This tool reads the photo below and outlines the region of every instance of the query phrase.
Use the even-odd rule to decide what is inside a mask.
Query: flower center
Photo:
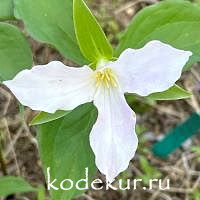
[[[105,68],[105,69],[101,71],[97,71],[95,75],[96,77],[96,83],[98,87],[101,83],[102,84],[108,88],[113,87],[117,87],[118,85],[116,77],[114,73],[111,68]]]

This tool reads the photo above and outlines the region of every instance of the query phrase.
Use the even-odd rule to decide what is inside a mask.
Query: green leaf
[[[88,63],[83,57],[78,46],[74,30],[73,19],[73,4],[72,0],[15,0],[15,14],[16,18],[23,20],[24,23],[27,30],[33,38],[42,42],[47,43],[53,46],[60,51],[61,54],[66,58],[70,59],[75,62],[81,65]]]
[[[38,191],[36,190],[38,189],[34,188],[30,185],[25,180],[20,177],[8,176],[2,176],[4,177],[0,177],[0,196],[6,197],[6,196],[17,193],[34,192]]]
[[[32,55],[30,47],[27,41],[23,35],[18,28],[15,27],[15,26],[4,23],[0,23],[0,71],[0,75],[1,79],[6,80],[11,79],[20,71],[26,68],[30,68],[32,65]]]
[[[198,61],[200,61],[200,50],[199,52],[200,46],[200,22],[178,22],[176,23],[168,24],[161,27],[150,34],[140,43],[144,44],[149,41],[156,39],[172,45],[177,48],[187,50],[189,50],[193,52],[193,54],[190,58],[189,62],[184,69],[186,70],[190,68],[192,64]],[[174,31],[169,31],[172,30]]]
[[[50,122],[57,119],[61,118],[70,113],[72,111],[66,111],[58,110],[60,111],[56,111],[54,114],[43,112],[41,112],[33,118],[30,124],[31,125],[39,125],[45,123]]]
[[[177,48],[185,50],[189,50],[193,52],[193,56],[191,56],[190,60],[190,64],[200,60],[200,7],[187,1],[177,0],[170,0],[162,2],[153,5],[148,7],[144,9],[135,16],[125,32],[116,51],[116,55],[120,55],[121,52],[127,48],[140,48],[144,46],[148,42],[155,39],[164,42],[168,43]]]
[[[45,188],[42,186],[38,188],[37,200],[45,200],[46,199],[45,196]]]
[[[191,97],[192,94],[189,92],[185,90],[177,85],[175,85],[173,86],[167,90],[163,92],[154,93],[148,96],[147,98],[153,100],[172,100],[183,99]]]
[[[84,56],[90,61],[94,63],[96,63],[100,61],[101,60],[112,59],[113,55],[112,48],[107,39],[102,29],[93,15],[83,0],[74,0],[74,4],[73,8],[74,12],[74,20],[75,30],[80,49]]]
[[[85,178],[85,168],[89,167],[89,180],[91,180],[96,171],[94,156],[89,143],[89,135],[97,116],[97,110],[91,103],[87,103],[76,108],[69,114],[64,117],[48,123],[38,126],[40,127],[38,136],[40,156],[43,163],[43,169],[46,175],[48,166],[50,169],[50,177],[52,182],[55,178],[57,180],[54,185],[59,188],[60,188],[60,183],[65,179],[71,179],[75,183],[79,180]],[[75,185],[72,189],[66,191],[59,189],[60,190],[50,190],[52,200],[69,200],[73,197],[79,195],[84,191],[76,190]]]
[[[0,20],[10,20],[14,19],[14,14],[13,10],[14,12],[13,4],[13,0],[1,0],[0,3]]]

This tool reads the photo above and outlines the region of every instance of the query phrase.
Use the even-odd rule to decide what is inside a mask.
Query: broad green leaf
[[[66,111],[58,110],[60,111],[56,111],[54,114],[43,112],[41,112],[33,118],[30,124],[31,125],[39,125],[45,123],[50,122],[57,119],[61,118],[70,113],[72,111]]]
[[[169,89],[163,92],[154,93],[148,96],[147,98],[153,100],[172,100],[183,99],[191,97],[192,94],[189,92],[185,90],[177,85],[172,86],[170,89]]]
[[[19,193],[32,192],[36,192],[37,190],[38,189],[34,188],[28,183],[23,179],[21,177],[7,176],[2,176],[4,177],[0,177],[0,197],[5,197],[12,194]]]
[[[39,132],[38,137],[40,154],[43,165],[43,170],[47,176],[47,168],[50,167],[51,182],[56,178],[57,180],[54,185],[59,188],[60,188],[60,183],[65,179],[71,179],[75,183],[79,180],[85,178],[85,168],[89,167],[89,180],[91,180],[96,170],[93,153],[90,147],[89,140],[89,135],[97,116],[97,110],[91,103],[87,103],[76,108],[69,114],[64,117],[48,123],[39,126]],[[73,197],[79,195],[84,191],[76,190],[75,185],[72,189],[66,191],[59,189],[60,190],[51,190],[51,196],[52,200],[69,200]],[[83,187],[84,183],[79,186]]]
[[[74,0],[73,11],[74,9],[74,22],[75,30],[80,49],[85,57],[86,58],[90,61],[94,63],[96,63],[104,59],[112,59],[113,54],[111,45],[109,43],[102,29],[93,15],[83,0]]]
[[[23,35],[17,27],[4,23],[0,23],[0,75],[1,79],[6,80],[11,79],[20,71],[26,68],[30,68],[32,65],[32,55],[30,47],[27,41]]]
[[[140,11],[133,19],[122,36],[116,53],[119,55],[122,51],[129,47],[138,48],[142,47],[141,46],[140,42],[148,35],[160,27],[167,24],[171,23],[184,21],[185,22],[187,21],[192,22],[196,21],[197,23],[200,19],[200,7],[187,1],[181,0],[168,0],[161,2],[145,8]]]
[[[66,58],[70,59],[75,62],[79,64],[86,64],[87,62],[83,57],[78,46],[74,30],[73,19],[73,0],[15,0],[15,17],[22,20],[25,24],[27,30],[33,38],[42,42],[47,43],[53,46],[60,51],[61,54]]]
[[[0,0],[0,20],[10,20],[14,19],[14,11],[13,4],[13,0]]]
[[[120,55],[121,52],[127,48],[141,48],[146,43],[151,40],[155,39],[163,41],[168,43],[177,48],[185,50],[189,50],[193,52],[193,55],[190,60],[190,64],[200,59],[199,42],[200,44],[200,30],[199,26],[200,18],[200,6],[191,3],[187,1],[179,0],[167,0],[148,7],[144,9],[135,16],[125,32],[122,37],[119,45],[116,52],[116,55]]]
[[[143,41],[140,41],[142,45],[152,40],[157,39],[163,42],[170,44],[175,47],[180,49],[189,50],[193,53],[188,64],[186,65],[185,70],[189,69],[194,62],[200,61],[200,22],[175,22],[177,23],[173,23],[165,25],[161,27],[145,37]]]

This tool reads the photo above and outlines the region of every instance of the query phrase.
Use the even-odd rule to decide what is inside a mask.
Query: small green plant
[[[158,179],[162,177],[162,173],[156,168],[152,166],[149,162],[144,156],[140,156],[140,168],[142,169],[143,175],[139,176],[138,177],[138,178],[143,180],[143,183],[148,186],[149,184],[149,180],[153,178],[152,177],[156,178],[154,179]]]
[[[200,157],[200,147],[197,146],[193,146],[191,149],[191,151],[197,153]],[[197,160],[200,162],[200,158],[198,156]]]
[[[200,200],[200,191],[198,190],[197,190],[193,192],[191,198],[194,200]]]

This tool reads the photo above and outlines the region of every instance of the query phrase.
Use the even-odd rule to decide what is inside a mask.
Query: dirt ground
[[[183,74],[179,84],[194,94],[192,98],[178,101],[161,101],[152,103],[139,98],[131,102],[131,106],[137,111],[138,128],[137,126],[140,143],[138,150],[134,159],[126,172],[119,177],[134,179],[137,177],[146,177],[158,174],[160,179],[165,180],[170,179],[170,185],[171,189],[168,191],[160,191],[156,186],[151,190],[144,190],[139,185],[137,190],[116,191],[112,190],[107,191],[103,190],[98,191],[90,190],[85,194],[75,199],[80,200],[200,200],[200,154],[192,150],[193,145],[200,147],[200,137],[198,136],[192,138],[174,153],[166,160],[162,160],[154,156],[151,151],[152,144],[154,143],[168,131],[179,123],[183,122],[192,112],[200,112],[200,67],[197,63],[190,71]],[[36,135],[36,128],[27,125],[35,114],[34,112],[27,108],[23,117],[19,112],[19,107],[17,102],[13,95],[2,84],[0,87],[0,120],[1,142],[3,146],[5,161],[6,159],[6,171],[0,170],[0,176],[5,174],[22,176],[34,186],[45,185],[45,181],[41,167],[41,163],[38,153]],[[125,28],[132,17],[141,9],[146,6],[158,2],[155,0],[132,1],[124,0],[87,0],[100,22],[113,45],[116,45],[119,37],[119,32]],[[66,64],[73,65],[73,63],[63,59],[59,53],[46,45],[37,42],[29,38],[33,51],[35,64],[43,64],[55,59],[64,61]],[[29,200],[36,200],[35,195],[30,193],[13,196],[6,199]],[[145,157],[150,170],[145,170],[140,161],[141,157]],[[97,177],[102,177],[98,172]]]

